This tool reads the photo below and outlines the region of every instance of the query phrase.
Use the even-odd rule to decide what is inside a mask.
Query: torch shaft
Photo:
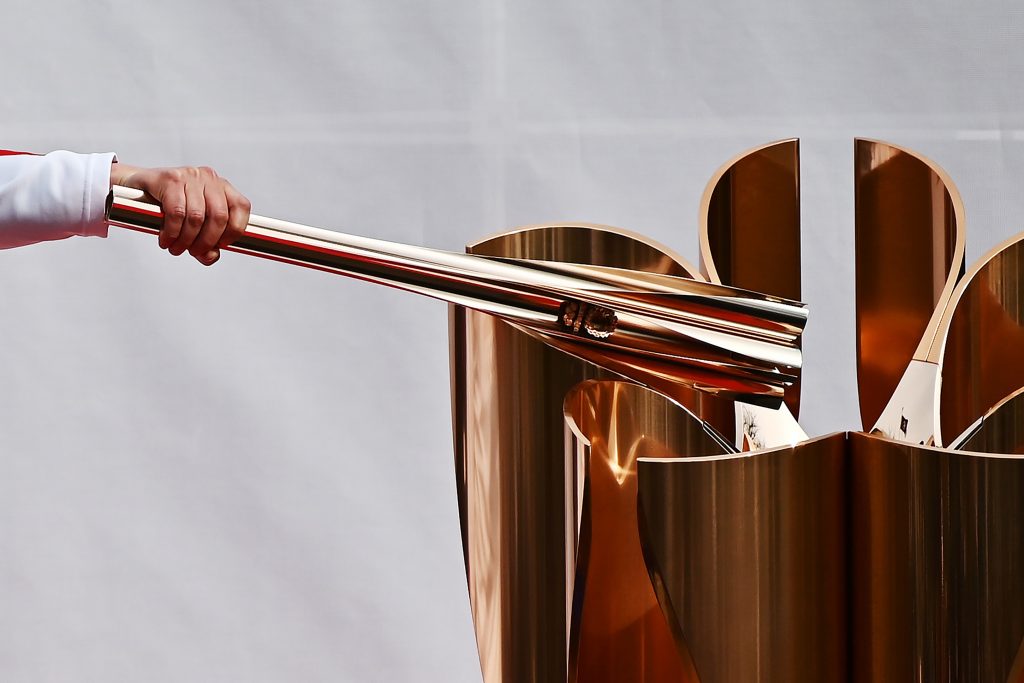
[[[747,376],[754,381],[748,390],[753,394],[778,394],[792,379],[792,370],[800,365],[799,337],[807,316],[802,304],[688,279],[546,262],[500,260],[361,237],[252,214],[246,232],[228,249],[383,284],[494,314],[542,336],[548,341],[563,339],[573,348],[596,347],[594,358],[600,355],[600,345],[657,361],[709,368],[730,377],[728,394]],[[159,206],[147,201],[138,190],[115,187],[107,221],[112,225],[156,235],[164,220]]]

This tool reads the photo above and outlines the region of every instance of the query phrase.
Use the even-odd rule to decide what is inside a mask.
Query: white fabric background
[[[130,164],[211,164],[249,195],[259,213],[371,236],[452,249],[499,229],[529,223],[587,219],[649,234],[696,260],[696,209],[705,181],[721,162],[750,146],[791,135],[802,138],[805,301],[809,301],[803,422],[811,434],[858,426],[854,369],[852,137],[858,135],[899,142],[934,158],[956,179],[968,208],[969,261],[1020,229],[1024,206],[1024,18],[1015,3],[730,1],[715,3],[506,0],[129,3],[128,1],[5,2],[0,67],[0,148],[118,152]],[[479,677],[461,557],[451,449],[445,306],[439,303],[311,271],[229,254],[213,270],[167,256],[146,236],[115,233],[107,241],[80,239],[0,253],[0,680],[10,683],[236,681],[478,681]]]

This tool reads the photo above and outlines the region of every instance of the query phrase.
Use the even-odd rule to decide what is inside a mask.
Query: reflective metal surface
[[[800,299],[800,270],[799,142],[792,139],[764,145],[740,154],[719,168],[707,185],[701,203],[699,235],[701,271],[709,281],[744,288],[749,287],[781,297]],[[799,382],[799,378],[786,391],[787,410],[777,411],[730,401],[707,401],[703,417],[731,438],[738,450],[750,450],[797,443],[808,438],[794,417],[799,413]]]
[[[681,650],[689,653],[702,683],[734,682],[809,683],[846,680],[848,669],[845,435],[839,434],[803,442],[795,447],[741,455],[654,460],[639,452],[639,513],[644,552],[662,608],[668,616]]]
[[[857,338],[858,385],[863,428],[885,428],[901,422],[900,410],[908,403],[902,399],[893,399],[897,386],[912,358],[926,362],[937,333],[944,305],[963,270],[965,221],[962,201],[951,179],[939,166],[914,152],[888,143],[858,139],[855,143]],[[892,414],[881,415],[887,406]]]
[[[763,395],[778,402],[800,366],[799,336],[806,321],[806,307],[782,299],[683,278],[660,277],[655,288],[652,275],[633,276],[629,269],[614,271],[523,260],[489,259],[354,236],[253,215],[245,233],[230,249],[359,278],[484,311],[515,323],[553,345],[594,362],[606,351],[630,360],[631,379],[644,383],[646,362],[658,365],[658,380],[730,395]],[[159,206],[143,201],[141,191],[115,187],[107,218],[111,225],[157,233],[162,222]]]
[[[851,541],[852,670],[854,681],[913,681],[923,683],[963,681],[1000,683],[1019,679],[1019,670],[1010,678],[1024,635],[1024,458],[957,452],[900,443],[872,435],[852,434],[850,459]]]
[[[1005,398],[969,427],[958,437],[950,442],[947,447],[953,450],[963,450],[988,453],[1024,454],[1024,387]]]
[[[943,339],[944,344],[933,353],[941,369],[938,444],[943,445],[943,438],[952,439],[966,430],[970,425],[1024,385],[1024,232],[995,247],[972,267],[955,290],[942,322],[948,329]],[[1016,429],[1008,414],[997,420],[1002,429]],[[1009,434],[987,436],[994,444],[1012,439]],[[994,422],[987,427],[990,431],[998,425]],[[1013,447],[1006,452],[1017,452]]]
[[[606,371],[555,349],[498,318],[461,307],[451,307],[452,402],[457,483],[468,586],[484,681],[488,683],[549,683],[565,680],[568,672],[568,634],[575,573],[576,514],[567,515],[567,491],[577,479],[577,473],[567,467],[563,399],[581,380],[612,376]],[[668,249],[625,231],[598,226],[564,225],[522,228],[470,245],[469,252],[480,255],[588,263],[686,277],[696,271]]]
[[[734,286],[769,293],[789,299],[799,299],[801,290],[800,241],[799,142],[795,138],[767,144],[744,152],[720,167],[707,184],[702,198],[699,234],[701,271],[710,281],[728,283]]]
[[[799,149],[799,140],[789,139],[768,144],[744,152],[720,167],[708,182],[701,201],[699,231],[700,271],[710,281],[799,301],[801,295]],[[799,415],[799,381],[786,390],[786,401],[793,415]]]
[[[532,226],[498,234],[469,246],[467,255],[381,242],[255,216],[237,251],[377,282],[449,301],[452,403],[456,477],[466,574],[483,678],[486,683],[722,682],[917,681],[1024,681],[1024,455],[1024,405],[1024,233],[993,250],[963,278],[964,211],[956,189],[941,168],[915,153],[883,142],[856,141],[858,379],[863,423],[886,435],[838,434],[808,440],[793,416],[799,406],[799,339],[807,311],[788,300],[800,297],[799,144],[790,139],[750,150],[718,169],[702,200],[700,246],[704,283],[687,262],[661,245],[623,230],[593,225]],[[110,210],[111,224],[155,233],[161,219],[158,208],[120,190]],[[963,452],[917,446],[945,440]],[[748,405],[735,397],[756,397],[763,405]]]
[[[575,547],[576,563],[570,643],[569,680],[589,683],[631,681],[698,681],[686,648],[678,648],[660,608],[644,562],[639,536],[637,517],[637,456],[706,455],[721,453],[720,445],[707,434],[701,421],[685,409],[640,386],[622,382],[588,381],[574,388],[565,399],[568,467],[576,476],[569,484],[569,519],[575,520],[579,540]]]

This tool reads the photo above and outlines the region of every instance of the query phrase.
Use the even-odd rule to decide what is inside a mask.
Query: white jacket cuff
[[[116,159],[116,155],[111,153],[82,154],[85,166],[83,173],[84,177],[83,208],[80,235],[106,237],[109,227],[105,220],[106,204],[107,197],[111,189],[110,184],[111,165]]]
[[[115,158],[114,153],[94,154],[78,154],[66,151],[56,151],[43,156],[0,156],[0,248],[4,248],[69,237],[75,235],[106,236],[107,226],[104,220],[106,198],[110,189],[110,167]]]

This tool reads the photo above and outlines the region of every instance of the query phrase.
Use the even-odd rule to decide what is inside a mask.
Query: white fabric
[[[80,154],[67,151],[55,151],[44,156],[24,155],[0,156],[0,248],[8,248],[80,235],[107,237],[107,226],[104,220],[105,201],[110,188],[110,167],[115,157],[114,153]]]

